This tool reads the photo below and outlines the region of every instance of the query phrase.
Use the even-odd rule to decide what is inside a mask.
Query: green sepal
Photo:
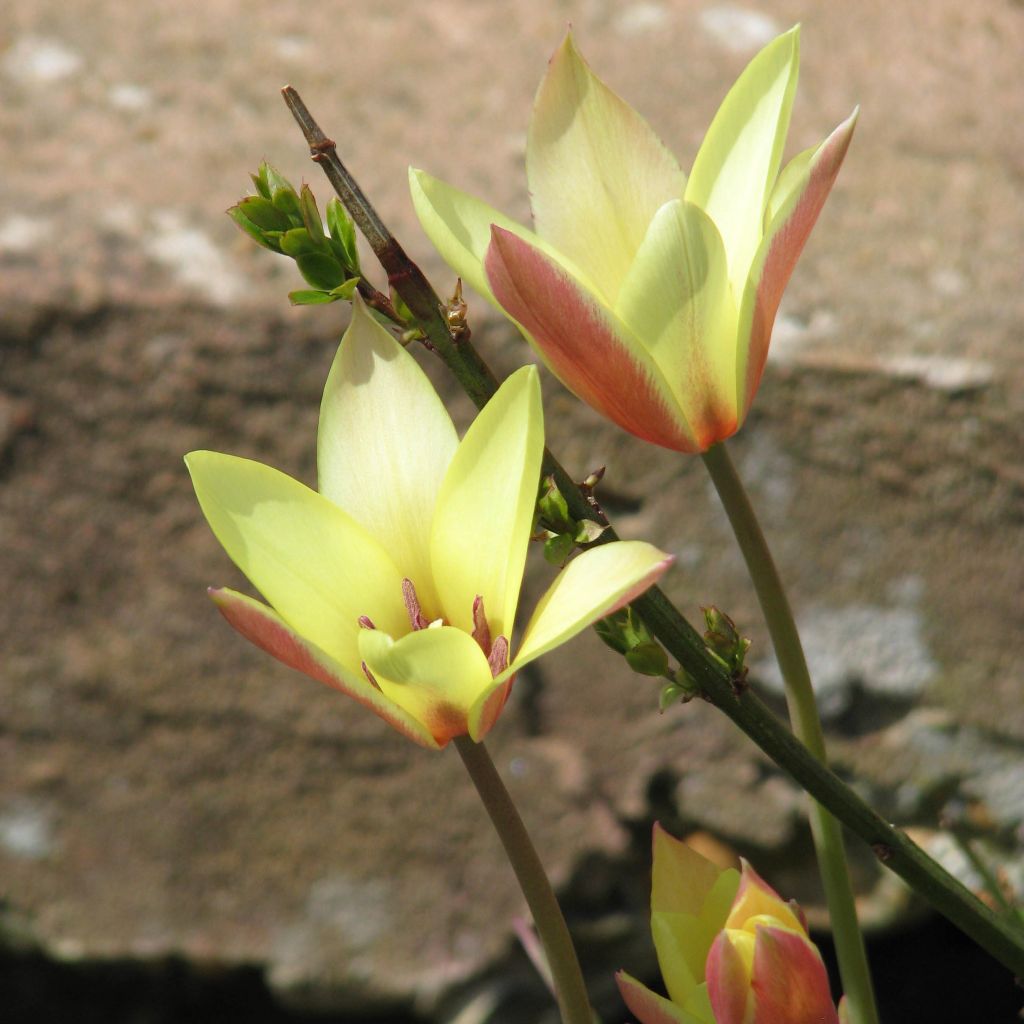
[[[247,234],[258,244],[274,252],[281,252],[277,233],[267,233],[247,218],[237,204],[226,211],[229,217]]]
[[[282,252],[296,259],[302,255],[318,252],[318,248],[310,238],[307,230],[303,227],[296,227],[286,232],[281,236],[280,243]]]
[[[245,217],[259,228],[269,231],[287,231],[292,225],[290,219],[269,200],[261,196],[250,196],[240,201],[235,208],[239,210]]]
[[[572,537],[566,534],[554,534],[545,540],[543,552],[545,559],[550,563],[557,566],[561,566],[575,547],[575,542]]]
[[[306,281],[315,288],[331,290],[343,284],[346,280],[344,269],[332,256],[321,252],[307,252],[296,257],[296,263],[299,270]]]
[[[327,241],[319,211],[315,198],[309,186],[304,184],[300,196],[300,204],[302,220],[311,240],[318,250],[328,251]]]
[[[665,651],[658,643],[652,641],[638,644],[625,652],[625,658],[630,667],[636,672],[643,675],[658,677],[665,676],[668,672],[668,657]]]
[[[342,297],[334,295],[332,291],[318,290],[296,290],[288,293],[288,298],[291,304],[295,306],[326,304],[337,301]]]
[[[332,239],[342,246],[346,257],[346,266],[355,271],[360,270],[354,224],[343,205],[336,197],[332,197],[328,202],[326,209],[327,225]]]

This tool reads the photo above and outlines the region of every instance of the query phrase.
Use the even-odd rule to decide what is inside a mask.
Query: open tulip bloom
[[[794,902],[784,902],[744,860],[741,873],[732,868],[722,870],[655,825],[651,925],[659,963],[670,998],[660,996],[623,971],[616,976],[625,1003],[643,1024],[838,1024],[843,1018],[832,1003],[826,969]]]
[[[527,142],[527,173],[535,231],[529,231],[485,204],[418,170],[410,171],[412,198],[423,228],[448,263],[467,282],[514,321],[555,375],[581,399],[637,437],[674,450],[699,453],[736,432],[746,417],[762,376],[775,316],[787,281],[836,177],[853,133],[856,111],[820,144],[798,155],[779,173],[798,72],[798,27],[768,44],[751,62],[725,98],[700,147],[689,178],[643,118],[593,75],[568,36],[552,59],[536,99]]]
[[[480,740],[500,714],[517,670],[638,595],[664,572],[672,558],[644,542],[613,542],[582,552],[560,573],[537,606],[511,659],[510,644],[534,513],[544,441],[539,379],[535,367],[526,367],[509,376],[460,441],[450,418],[419,364],[372,318],[357,296],[352,319],[329,374],[321,408],[318,441],[319,493],[262,463],[207,451],[192,452],[186,460],[202,510],[225,551],[267,600],[268,605],[227,588],[210,591],[223,616],[249,640],[286,664],[357,699],[408,737],[435,750],[461,734]]]

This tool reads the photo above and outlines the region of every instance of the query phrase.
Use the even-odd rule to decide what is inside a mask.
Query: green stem
[[[704,452],[703,459],[722,502],[745,561],[763,611],[784,683],[791,722],[796,736],[819,762],[827,763],[825,743],[811,680],[792,610],[760,525],[723,442]],[[844,993],[847,999],[851,1024],[877,1024],[878,1018],[864,944],[857,918],[853,888],[845,855],[841,826],[817,801],[810,800],[810,824],[829,911]]]
[[[555,987],[555,992],[564,1024],[593,1024],[594,1019],[576,953],[563,915],[541,862],[516,808],[484,745],[473,741],[467,736],[456,737],[454,742],[501,841],[530,909],[539,936],[545,950]]]
[[[791,778],[870,846],[882,864],[905,881],[923,899],[1019,977],[1024,977],[1024,931],[994,912],[901,831],[882,818],[862,798],[808,751],[749,688],[737,695],[728,670],[710,654],[702,636],[658,587],[652,587],[632,603],[649,629],[697,683],[703,697],[721,711]],[[310,145],[312,156],[322,167],[348,211],[363,232],[402,299],[414,314],[427,340],[476,405],[481,408],[498,388],[498,380],[471,343],[454,341],[441,314],[441,302],[429,282],[404,252],[343,164],[295,90],[288,87],[283,95]],[[553,476],[574,518],[603,522],[602,517],[550,451],[545,450],[543,474]],[[594,544],[612,543],[619,537],[609,526]]]

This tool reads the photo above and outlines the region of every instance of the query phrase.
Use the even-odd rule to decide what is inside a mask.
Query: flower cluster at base
[[[651,929],[669,999],[654,993],[624,971],[616,976],[624,1001],[642,1024],[845,1024],[845,1000],[837,1010],[832,1001],[826,969],[795,903],[783,901],[744,860],[741,873],[731,868],[722,870],[656,825],[654,832]]]
[[[510,644],[534,513],[544,442],[540,387],[536,367],[523,367],[505,381],[460,442],[447,411],[415,359],[372,317],[357,295],[351,320],[331,369],[321,405],[318,441],[319,493],[262,463],[201,450],[185,457],[200,505],[217,539],[269,604],[225,588],[210,591],[223,616],[246,638],[286,664],[357,699],[415,742],[437,750],[461,734],[479,741],[495,723],[519,669],[642,593],[668,568],[672,558],[649,544],[631,541],[604,544],[579,554],[555,579],[528,622],[514,658],[510,658]]]
[[[527,141],[527,174],[535,231],[522,227],[486,204],[418,170],[410,170],[411,195],[423,228],[451,268],[514,322],[553,372],[577,396],[624,429],[649,442],[683,452],[701,452],[735,433],[746,417],[762,376],[774,320],[784,289],[839,170],[854,130],[856,111],[824,140],[780,167],[799,70],[797,27],[767,45],[752,61],[725,98],[704,139],[688,178],[645,120],[593,74],[568,37],[552,59],[536,98]]]

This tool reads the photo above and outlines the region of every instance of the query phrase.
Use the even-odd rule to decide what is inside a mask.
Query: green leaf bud
[[[554,534],[545,541],[544,548],[544,557],[550,563],[557,566],[561,566],[572,551],[575,546],[575,542],[571,536],[564,534]]]
[[[651,641],[638,644],[626,651],[625,656],[627,662],[634,671],[640,674],[657,677],[665,676],[668,672],[668,657],[665,651],[658,643]]]
[[[359,260],[354,223],[341,202],[336,197],[332,197],[328,202],[326,209],[327,224],[332,239],[342,246],[347,257],[346,264],[349,268],[355,271],[359,271]]]
[[[288,297],[291,304],[296,306],[307,305],[327,304],[338,300],[341,296],[335,296],[332,291],[318,290],[296,290],[288,293]]]
[[[308,252],[296,257],[296,263],[299,270],[306,281],[315,288],[331,290],[342,284],[347,279],[343,267],[330,255],[320,252]]]
[[[309,186],[303,184],[300,196],[300,204],[302,220],[311,240],[318,250],[327,251],[328,247],[323,225],[315,198]]]

